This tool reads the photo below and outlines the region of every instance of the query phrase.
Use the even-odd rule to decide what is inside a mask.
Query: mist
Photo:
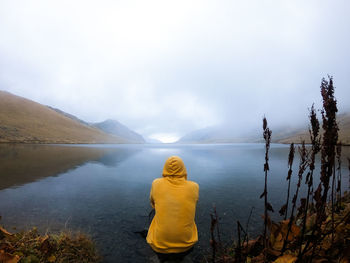
[[[307,122],[308,109],[314,102],[316,108],[321,108],[320,84],[323,77],[333,76],[339,112],[350,111],[350,90],[348,86],[350,73],[349,1],[176,1],[48,1],[0,1],[0,89],[63,110],[89,122],[98,122],[107,119],[116,119],[144,136],[165,141],[174,141],[193,130],[222,125],[244,132],[260,126],[264,114],[272,126],[292,125]]]

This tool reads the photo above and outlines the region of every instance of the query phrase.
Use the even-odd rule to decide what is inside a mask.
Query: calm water
[[[227,144],[223,145],[84,145],[77,146],[59,145],[0,145],[0,206],[1,224],[8,228],[26,229],[37,225],[40,231],[59,231],[65,228],[84,231],[89,234],[97,244],[105,262],[147,262],[152,252],[142,237],[134,233],[148,226],[148,214],[151,210],[148,199],[150,187],[153,180],[161,175],[164,162],[170,155],[178,155],[183,159],[188,171],[188,179],[198,182],[200,186],[200,197],[197,209],[196,220],[199,232],[199,242],[193,255],[194,260],[198,261],[202,254],[206,253],[209,243],[210,214],[214,203],[221,219],[220,228],[224,239],[227,243],[235,233],[237,219],[245,225],[250,212],[253,207],[249,228],[250,235],[256,235],[262,228],[263,201],[258,198],[263,191],[264,177],[263,169],[264,157],[264,144]],[[287,185],[285,180],[287,171],[287,161],[289,146],[276,144],[271,146],[268,192],[273,207],[277,212],[285,201]],[[344,177],[348,178],[347,164],[344,163]],[[344,180],[343,186],[348,188],[348,181]],[[276,220],[279,215],[273,215]]]

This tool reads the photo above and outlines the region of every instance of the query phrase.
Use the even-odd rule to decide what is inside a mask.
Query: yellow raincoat
[[[162,178],[155,179],[152,184],[150,195],[151,206],[155,208],[155,215],[148,230],[147,241],[154,251],[161,253],[180,253],[189,250],[198,240],[197,228],[195,222],[195,215],[196,205],[199,195],[199,187],[197,183],[191,181],[187,181],[187,172],[183,161],[178,156],[173,156],[168,158],[164,166]]]

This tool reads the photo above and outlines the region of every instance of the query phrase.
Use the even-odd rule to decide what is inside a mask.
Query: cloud
[[[348,33],[350,3],[346,1],[236,1],[81,1],[11,1],[0,2],[0,87],[11,92],[66,111],[88,121],[101,121],[108,118],[115,118],[133,129],[151,137],[160,134],[178,137],[192,130],[222,123],[251,127],[259,125],[264,114],[274,123],[283,123],[305,119],[308,107],[314,102],[320,106],[319,86],[321,79],[329,74],[334,76],[340,110],[350,110],[350,92],[347,86],[350,74],[350,37]]]

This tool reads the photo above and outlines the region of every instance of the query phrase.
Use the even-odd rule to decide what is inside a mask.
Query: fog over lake
[[[167,145],[93,145],[0,145],[0,152],[2,163],[0,170],[2,178],[0,185],[0,206],[1,224],[10,230],[15,227],[19,230],[37,226],[40,231],[59,231],[65,228],[87,232],[96,242],[105,262],[145,262],[145,258],[151,257],[152,252],[142,237],[134,233],[148,226],[148,215],[151,210],[149,203],[149,193],[152,181],[161,175],[165,160],[172,155],[178,155],[183,159],[188,171],[188,179],[198,182],[200,189],[200,198],[197,206],[196,221],[199,233],[199,242],[193,255],[195,262],[209,247],[210,214],[214,203],[220,218],[220,228],[224,239],[227,243],[235,233],[237,219],[245,226],[252,207],[254,207],[248,231],[253,236],[260,232],[262,227],[263,202],[258,198],[263,191],[264,177],[263,171],[264,155],[264,144],[181,145],[169,144]],[[270,151],[270,171],[268,181],[268,195],[276,212],[286,200],[286,185],[288,145],[273,144]],[[296,156],[293,176],[295,181],[299,156]],[[343,174],[347,179],[348,172],[344,166]],[[348,187],[345,181],[343,188]],[[279,218],[275,212],[274,218]]]

